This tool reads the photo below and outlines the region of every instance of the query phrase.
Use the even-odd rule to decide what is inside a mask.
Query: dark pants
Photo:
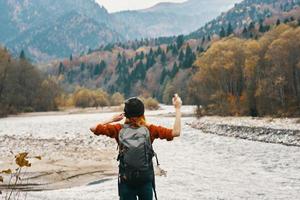
[[[120,183],[119,186],[119,190],[120,200],[137,200],[137,196],[138,198],[138,200],[153,200],[153,196],[152,183],[150,182],[143,185],[135,187],[130,186],[125,183]]]

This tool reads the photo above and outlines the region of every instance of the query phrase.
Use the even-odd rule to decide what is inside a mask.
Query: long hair
[[[137,127],[145,126],[146,124],[146,120],[144,115],[140,115],[142,116],[136,117],[126,118],[125,123],[126,124],[128,124],[132,126]]]

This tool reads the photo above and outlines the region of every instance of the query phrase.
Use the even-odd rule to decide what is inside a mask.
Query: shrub
[[[110,105],[109,100],[109,96],[105,91],[101,90],[91,90],[84,88],[80,88],[76,90],[76,91],[73,95],[73,101],[75,106],[78,107],[84,108],[89,107],[102,107]]]
[[[156,110],[159,109],[159,103],[156,99],[149,97],[147,98],[141,98],[141,100],[142,100],[144,104],[146,109],[152,110]]]
[[[93,101],[93,96],[92,96],[90,91],[87,89],[80,88],[82,89],[78,89],[73,96],[74,103],[76,107],[79,107],[84,108],[92,106],[91,102]]]
[[[110,98],[110,102],[112,106],[119,106],[124,103],[124,97],[121,93],[117,92],[113,94]]]
[[[95,90],[97,91],[92,91],[92,95],[91,93],[93,99],[92,106],[95,107],[99,107],[99,106],[101,107],[108,106],[110,105],[109,101],[109,97],[107,93],[101,90]]]

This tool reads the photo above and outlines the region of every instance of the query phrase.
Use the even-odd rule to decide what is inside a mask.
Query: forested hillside
[[[245,0],[240,3],[235,4],[234,8],[230,9],[229,11],[224,13],[215,19],[207,23],[202,27],[196,31],[188,35],[187,38],[196,38],[200,39],[202,38],[213,37],[216,35],[226,36],[232,33],[238,34],[249,37],[257,37],[255,30],[260,30],[260,32],[267,31],[273,24],[287,21],[297,19],[300,17],[300,0]]]
[[[130,45],[118,44],[95,51],[80,57],[71,57],[60,62],[51,63],[50,67],[46,67],[47,73],[57,77],[60,82],[67,91],[74,91],[77,85],[90,88],[101,88],[110,93],[119,92],[125,94],[126,97],[136,95],[140,95],[154,97],[166,103],[170,103],[170,97],[178,88],[186,99],[187,93],[186,86],[189,78],[192,72],[192,65],[196,58],[196,52],[199,45],[199,41],[190,41],[184,44],[183,35],[176,38],[173,44],[167,45],[151,45],[147,39],[140,44],[132,43]]]

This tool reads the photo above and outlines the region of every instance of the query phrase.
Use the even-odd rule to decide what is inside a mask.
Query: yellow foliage
[[[16,164],[20,167],[31,167],[31,163],[26,159],[28,159],[27,155],[28,157],[28,153],[24,152],[25,153],[19,153],[19,154],[15,156],[15,160]]]
[[[229,114],[233,115],[254,113],[262,115],[266,114],[283,113],[282,111],[290,112],[288,108],[295,108],[299,106],[300,96],[300,55],[298,50],[300,46],[300,27],[291,26],[283,24],[266,33],[258,40],[245,40],[232,37],[215,42],[207,51],[199,56],[195,63],[198,67],[198,71],[193,76],[189,85],[190,94],[194,100],[199,101],[198,105],[203,105],[204,108],[218,110],[219,114]]]

